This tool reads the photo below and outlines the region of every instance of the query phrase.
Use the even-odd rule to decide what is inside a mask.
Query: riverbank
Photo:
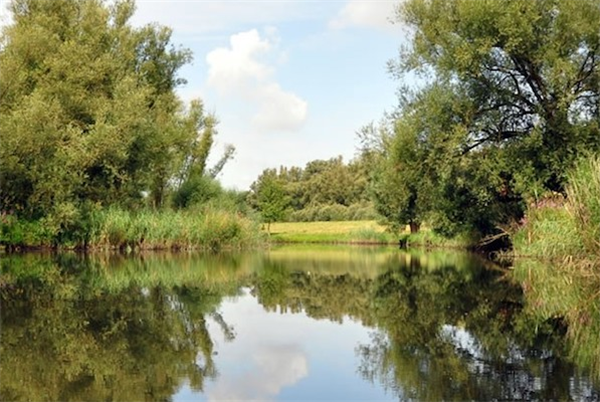
[[[591,157],[582,160],[568,173],[568,185],[566,189],[566,196],[556,193],[548,195],[530,204],[527,210],[525,218],[519,228],[513,235],[513,252],[516,257],[528,256],[558,262],[563,266],[568,267],[574,272],[582,270],[595,274],[600,274],[600,157]]]
[[[55,249],[112,249],[124,251],[131,250],[175,250],[198,249],[215,250],[225,248],[235,249],[256,247],[265,244],[266,239],[260,230],[260,225],[255,221],[236,212],[212,207],[204,207],[199,209],[177,211],[171,210],[154,211],[146,210],[135,212],[114,208],[93,211],[88,214],[60,220],[48,218],[36,221],[19,220],[9,215],[3,215],[0,224],[0,243],[6,250]]]

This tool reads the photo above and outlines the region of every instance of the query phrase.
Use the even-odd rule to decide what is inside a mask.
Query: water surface
[[[104,255],[79,256],[74,254],[3,256],[0,283],[2,336],[0,340],[0,401],[141,400],[493,400],[600,400],[598,374],[594,369],[594,360],[578,362],[569,343],[568,327],[559,319],[541,319],[519,283],[507,272],[470,254],[439,252],[405,252],[389,248],[295,246],[244,254],[144,254],[136,256]]]

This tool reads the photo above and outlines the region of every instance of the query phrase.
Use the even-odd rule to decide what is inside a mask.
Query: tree
[[[371,190],[377,212],[381,214],[394,230],[403,229],[403,225],[409,225],[412,233],[417,233],[424,218],[423,213],[426,209],[423,194],[420,190],[424,183],[423,171],[424,166],[419,158],[419,147],[417,133],[409,119],[395,121],[394,129],[395,137],[383,146],[381,157],[375,167]]]
[[[483,233],[493,232],[498,224],[518,219],[523,211],[523,201],[545,191],[564,191],[566,170],[584,150],[600,150],[600,5],[597,0],[562,0],[546,1],[512,0],[503,2],[471,0],[450,1],[436,0],[409,0],[399,7],[397,18],[412,29],[412,42],[402,49],[399,59],[390,63],[390,70],[399,79],[412,72],[429,77],[428,83],[406,98],[397,114],[401,126],[412,125],[423,150],[412,169],[410,152],[393,155],[394,163],[409,167],[398,174],[409,176],[402,183],[414,183],[419,176],[431,186],[427,192],[436,202],[426,206],[438,222],[445,222],[449,232],[474,228]],[[403,191],[396,199],[401,204],[407,193]],[[408,194],[420,194],[414,187]],[[395,136],[407,135],[396,131]]]
[[[171,44],[171,29],[156,25],[134,28],[128,23],[135,10],[133,1],[118,1],[108,5],[96,0],[14,0],[8,5],[15,22],[4,27],[1,34],[0,69],[6,78],[0,82],[0,129],[2,146],[0,150],[0,210],[13,212],[23,218],[36,219],[63,211],[75,211],[85,202],[105,205],[118,203],[128,207],[142,206],[144,193],[148,192],[156,207],[162,206],[166,195],[182,171],[204,162],[213,142],[206,143],[201,155],[196,155],[198,146],[214,126],[214,117],[205,114],[199,100],[185,107],[174,92],[177,86],[185,82],[176,72],[192,59],[189,50],[177,48]]]
[[[250,192],[248,196],[250,202],[260,213],[263,219],[267,224],[267,230],[270,234],[270,223],[284,219],[290,203],[290,199],[286,194],[283,185],[277,176],[275,168],[264,172],[257,181],[252,184]]]
[[[381,157],[375,171],[372,189],[377,209],[392,226],[411,225],[411,231],[417,231],[421,222],[428,221],[434,229],[450,235],[462,231],[478,231],[480,235],[492,232],[496,224],[521,215],[523,209],[519,199],[507,190],[506,176],[508,172],[499,156],[488,149],[464,153],[461,145],[468,132],[474,104],[452,85],[434,83],[413,96],[393,122],[392,135],[384,144]]]

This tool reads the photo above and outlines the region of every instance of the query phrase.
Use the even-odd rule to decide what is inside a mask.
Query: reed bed
[[[14,220],[3,223],[0,240],[5,247],[24,249],[34,248],[93,249],[118,249],[123,251],[140,250],[176,250],[197,249],[216,250],[224,248],[232,249],[251,248],[263,244],[265,239],[257,222],[237,212],[210,206],[195,209],[183,210],[163,210],[159,211],[145,210],[135,212],[113,207],[103,210],[99,210],[72,224],[59,230],[46,229],[51,225],[44,221],[28,222]]]

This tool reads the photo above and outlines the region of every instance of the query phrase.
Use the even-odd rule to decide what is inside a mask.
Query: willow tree
[[[435,195],[441,207],[431,206],[449,220],[469,212],[473,218],[466,223],[485,231],[497,224],[510,219],[501,203],[532,197],[547,191],[564,191],[566,171],[583,152],[600,150],[600,2],[596,0],[407,0],[398,7],[397,19],[406,26],[411,34],[410,42],[400,50],[400,58],[390,63],[390,71],[402,80],[410,73],[420,75],[427,84],[405,103],[401,119],[419,119],[409,114],[422,115],[431,123],[416,134],[427,151],[422,163],[437,164],[436,174],[427,176],[437,185]],[[449,93],[441,110],[443,118],[437,118],[426,108],[416,106],[434,87],[443,88]],[[476,223],[478,213],[471,205],[483,212],[490,206],[502,212]],[[519,209],[514,208],[508,215],[518,219]],[[396,161],[402,165],[403,158],[400,152]]]
[[[155,205],[160,206],[175,178],[193,158],[204,137],[212,135],[214,119],[204,113],[201,101],[186,107],[174,92],[185,81],[178,76],[178,70],[192,59],[190,51],[172,45],[170,28],[153,25],[135,28],[129,22],[136,8],[132,1],[104,2],[97,0],[13,0],[8,6],[14,21],[2,29],[0,55],[0,131],[1,135],[0,160],[0,209],[35,219],[49,214],[75,210],[84,202],[106,205],[117,203],[131,207],[141,204],[144,193],[149,193]]]

